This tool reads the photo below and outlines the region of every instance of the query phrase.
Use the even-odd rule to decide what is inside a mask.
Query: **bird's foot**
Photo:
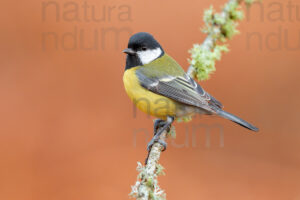
[[[148,143],[147,147],[147,151],[150,152],[152,148],[152,147],[154,144],[155,143],[159,143],[163,146],[163,150],[161,151],[165,151],[167,148],[167,143],[164,141],[158,138],[155,137],[155,135],[149,143]]]
[[[150,142],[149,142],[147,146],[147,150],[149,153],[154,143],[157,142],[161,144],[164,148],[162,151],[165,151],[167,147],[167,143],[159,138],[162,132],[166,130],[168,132],[170,131],[171,125],[170,121],[165,121],[160,119],[156,119],[154,123],[154,136]]]
[[[174,118],[172,117],[168,117],[166,121],[159,119],[157,119],[154,123],[154,136],[150,142],[148,143],[147,147],[148,155],[145,161],[145,163],[146,165],[149,157],[149,155],[151,150],[155,142],[156,143],[160,143],[163,147],[162,151],[165,151],[167,148],[167,143],[163,140],[160,139],[161,134],[165,131],[169,132],[171,127],[171,125],[174,120]]]
[[[166,129],[167,132],[169,132],[171,127],[171,123],[170,125],[168,121],[160,120],[162,119],[156,119],[154,123],[154,136],[156,135],[160,127],[161,128],[163,127],[167,124],[169,124],[167,128]]]
[[[148,153],[147,157],[145,161],[145,165],[147,165],[148,160],[150,153],[151,150],[154,144],[155,143],[159,143],[163,146],[163,150],[161,151],[165,151],[167,148],[167,143],[164,141],[158,138],[158,139],[154,136],[150,142],[148,143],[147,148]]]

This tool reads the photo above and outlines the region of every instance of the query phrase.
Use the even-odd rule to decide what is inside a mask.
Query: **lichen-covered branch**
[[[229,0],[224,6],[220,13],[216,13],[212,6],[207,10],[205,11],[203,19],[205,23],[205,27],[201,30],[208,35],[202,44],[194,44],[193,48],[189,51],[192,57],[189,60],[190,66],[187,72],[190,76],[199,80],[206,80],[211,76],[209,75],[215,71],[215,62],[221,59],[222,52],[227,52],[228,50],[227,45],[223,43],[225,42],[239,32],[236,28],[239,20],[243,19],[244,14],[240,7],[240,3],[245,2],[246,5],[249,6],[257,0]]]
[[[187,72],[190,76],[199,80],[205,80],[209,78],[210,74],[215,71],[215,62],[221,58],[222,53],[228,51],[227,47],[224,43],[238,33],[237,27],[238,23],[243,17],[243,13],[239,5],[241,2],[245,2],[249,7],[255,0],[229,0],[224,6],[220,13],[216,13],[213,7],[205,11],[204,18],[205,25],[202,31],[208,35],[202,44],[194,44],[193,48],[190,50],[191,58],[189,61],[191,65]],[[148,161],[145,167],[139,161],[137,169],[139,173],[136,184],[132,188],[130,196],[140,200],[162,200],[166,198],[166,194],[159,188],[157,177],[161,174],[163,174],[163,167],[158,163],[163,147],[160,143],[154,143],[149,155]],[[168,133],[166,131],[161,135],[160,139],[164,141],[167,137]],[[169,132],[173,132],[175,134],[174,129]]]
[[[136,183],[132,188],[130,195],[138,200],[147,200],[151,199],[156,200],[163,200],[167,197],[166,196],[163,190],[159,188],[157,177],[165,172],[163,172],[163,167],[158,163],[161,154],[164,147],[159,143],[154,143],[149,154],[149,155],[146,166],[143,166],[139,161],[138,163],[137,172],[138,170],[139,174],[137,178],[138,179]],[[166,131],[161,134],[161,135],[160,139],[164,141],[167,137],[168,133]]]

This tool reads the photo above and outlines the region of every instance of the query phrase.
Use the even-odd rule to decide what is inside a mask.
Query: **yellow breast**
[[[125,89],[128,95],[135,105],[141,110],[146,113],[151,115],[162,119],[166,119],[167,116],[175,116],[176,114],[176,107],[178,107],[177,103],[174,101],[166,97],[159,95],[156,94],[146,89],[141,86],[135,72],[137,68],[138,67],[133,67],[135,68],[127,69],[125,72],[123,78]]]

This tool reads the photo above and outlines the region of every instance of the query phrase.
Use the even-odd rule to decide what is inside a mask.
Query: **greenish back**
[[[141,66],[138,67],[139,72],[140,71],[148,77],[151,78],[153,77],[158,78],[169,75],[170,76],[182,76],[186,73],[185,72],[181,67],[173,58],[166,54],[163,55],[163,56],[153,61],[148,64]]]

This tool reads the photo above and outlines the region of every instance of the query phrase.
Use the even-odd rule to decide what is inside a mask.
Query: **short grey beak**
[[[123,53],[125,53],[129,55],[135,55],[136,53],[133,49],[129,48],[127,48],[123,50]]]

